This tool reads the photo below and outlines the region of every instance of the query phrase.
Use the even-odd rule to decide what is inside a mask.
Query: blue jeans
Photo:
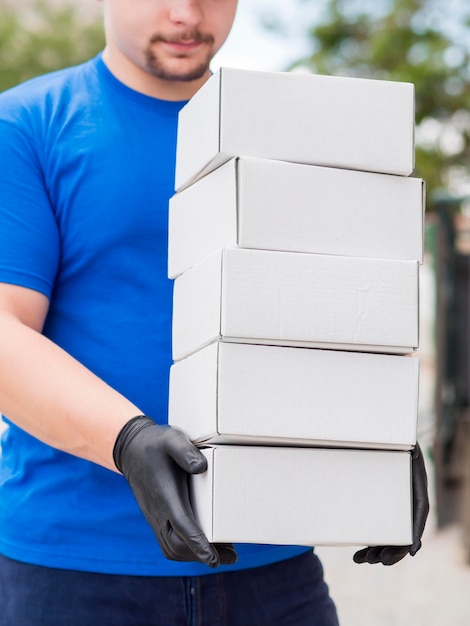
[[[323,578],[323,569],[316,555],[310,551],[299,556],[258,568],[194,577],[149,577],[109,575],[46,568],[22,563],[0,556],[0,626],[338,626],[336,611]]]

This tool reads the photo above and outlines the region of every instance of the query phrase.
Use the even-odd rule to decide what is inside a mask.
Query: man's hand
[[[183,432],[168,426],[160,426],[146,416],[138,416],[130,420],[119,433],[114,446],[113,456],[116,466],[125,476],[146,519],[156,535],[162,550],[166,558],[178,561],[200,561],[213,568],[221,564],[233,564],[237,559],[237,555],[232,544],[210,544],[195,518],[189,501],[188,474],[203,473],[208,468],[206,459]]]
[[[412,545],[404,546],[385,546],[367,547],[355,553],[353,558],[356,563],[371,563],[369,564],[381,563],[384,565],[393,565],[402,559],[408,554],[414,556],[421,547],[421,539],[425,526],[429,510],[428,487],[427,476],[423,456],[418,442],[412,452],[412,478],[413,500],[413,541]]]

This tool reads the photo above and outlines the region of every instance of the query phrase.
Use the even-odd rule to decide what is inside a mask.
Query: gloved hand
[[[232,544],[210,544],[195,518],[189,501],[188,474],[203,473],[207,468],[207,460],[183,432],[169,426],[160,426],[146,416],[141,415],[131,419],[121,430],[116,440],[113,451],[113,458],[117,468],[124,474],[147,521],[156,535],[164,555],[169,559],[179,561],[200,561],[213,568],[221,564],[233,564],[237,559],[237,555]]]
[[[427,477],[424,461],[421,449],[418,442],[412,452],[412,480],[413,502],[413,541],[412,545],[404,546],[385,546],[367,547],[355,553],[353,559],[357,563],[371,563],[369,564],[381,563],[384,565],[393,565],[402,559],[408,554],[414,556],[421,547],[421,539],[425,526],[429,510],[429,504],[427,486],[428,486]]]

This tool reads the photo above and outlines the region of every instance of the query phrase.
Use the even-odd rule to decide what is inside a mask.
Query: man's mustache
[[[186,31],[188,32],[181,33],[177,35],[171,36],[163,35],[158,33],[152,36],[149,43],[156,43],[160,42],[169,43],[175,43],[175,44],[188,42],[214,44],[214,37],[210,34],[205,34],[198,31]]]

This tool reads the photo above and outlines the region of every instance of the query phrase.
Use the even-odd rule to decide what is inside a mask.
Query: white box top
[[[410,175],[414,166],[414,86],[410,83],[283,72],[264,72],[226,68],[220,68],[180,111],[178,132],[175,188],[180,189],[234,156],[250,156],[295,162],[404,175]]]

